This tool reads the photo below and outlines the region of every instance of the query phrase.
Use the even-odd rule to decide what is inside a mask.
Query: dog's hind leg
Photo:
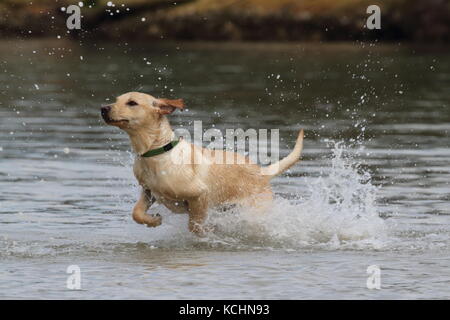
[[[268,187],[263,191],[248,197],[240,201],[240,205],[244,208],[246,208],[246,212],[258,215],[265,214],[269,211],[272,206],[273,200],[273,194],[271,189],[272,188]]]
[[[142,190],[141,195],[134,207],[132,215],[134,221],[140,224],[145,224],[149,227],[156,227],[160,225],[162,221],[162,217],[158,214],[154,215],[150,215],[146,213],[146,212],[155,201],[154,197],[151,194],[150,190]]]

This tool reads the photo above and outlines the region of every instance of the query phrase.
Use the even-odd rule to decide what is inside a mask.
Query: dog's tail
[[[287,156],[281,160],[277,162],[266,167],[261,168],[262,175],[268,176],[270,179],[283,172],[288,169],[300,160],[301,153],[303,148],[303,143],[304,133],[303,128],[299,133],[295,146],[292,152]]]

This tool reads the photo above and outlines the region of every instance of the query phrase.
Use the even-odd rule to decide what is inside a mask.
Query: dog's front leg
[[[135,221],[140,224],[145,224],[149,227],[156,227],[160,225],[162,221],[162,217],[158,214],[154,215],[150,215],[146,213],[146,212],[155,201],[151,194],[150,190],[142,190],[141,194],[139,199],[134,207],[132,216]]]
[[[188,226],[190,231],[201,237],[205,236],[206,229],[204,223],[207,217],[207,211],[208,207],[206,199],[203,197],[199,197],[199,198],[188,201],[189,220],[189,224]]]

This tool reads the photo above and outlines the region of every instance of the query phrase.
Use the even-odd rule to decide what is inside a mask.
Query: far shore
[[[405,0],[384,0],[379,2],[371,0],[343,0],[339,1],[325,0],[220,0],[179,0],[175,2],[166,0],[132,0],[119,2],[115,7],[108,6],[108,2],[103,0],[87,0],[82,8],[81,29],[69,31],[66,26],[67,13],[61,9],[75,2],[68,0],[41,0],[32,3],[20,0],[3,0],[0,4],[0,37],[22,39],[58,36],[75,40],[86,39],[121,41],[148,41],[165,40],[188,41],[226,41],[239,42],[243,41],[264,42],[301,41],[324,42],[358,41],[439,43],[443,44],[450,43],[450,4],[445,0],[417,0],[413,2]],[[368,16],[366,12],[368,5],[377,4],[381,9],[381,30],[368,30],[365,25]]]

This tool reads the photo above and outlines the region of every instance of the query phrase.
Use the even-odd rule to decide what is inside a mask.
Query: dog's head
[[[173,112],[177,109],[183,109],[184,105],[182,98],[174,100],[161,98],[156,98],[148,94],[136,92],[129,92],[117,97],[116,102],[101,108],[101,114],[105,122],[110,125],[116,126],[126,131],[137,130],[143,128],[157,126],[163,115],[171,114]]]

